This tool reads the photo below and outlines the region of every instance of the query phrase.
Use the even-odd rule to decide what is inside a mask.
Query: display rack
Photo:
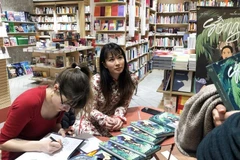
[[[32,14],[32,15],[38,24],[38,37],[39,39],[43,39],[50,38],[50,32],[54,31],[55,33],[60,32],[70,32],[68,31],[80,33],[80,37],[85,37],[85,30],[82,28],[85,28],[85,16],[84,5],[85,7],[84,1],[62,1],[60,2],[34,2],[34,14]]]
[[[59,73],[68,67],[70,67],[73,62],[78,63],[82,63],[86,65],[88,65],[88,57],[82,58],[80,52],[84,55],[88,55],[88,51],[93,49],[93,47],[87,46],[83,46],[81,47],[71,47],[67,49],[56,50],[50,49],[44,49],[26,48],[23,50],[26,52],[32,52],[32,59],[33,57],[31,68],[32,66],[33,75],[32,79],[38,81],[51,81],[55,79],[58,74]]]

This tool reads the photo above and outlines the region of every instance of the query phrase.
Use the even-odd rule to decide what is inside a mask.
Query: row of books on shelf
[[[95,6],[94,11],[94,15],[95,17],[100,16],[122,16],[122,17],[126,15],[126,8],[125,10],[126,6],[125,5],[121,5],[115,4],[114,5],[100,6]]]
[[[125,31],[125,21],[123,20],[95,20],[94,23],[94,30],[99,31],[99,30],[106,31]]]
[[[125,36],[126,38],[125,34],[119,33],[111,34],[113,33],[106,33],[102,34],[98,33],[96,35],[96,44],[104,44],[112,42],[112,43],[116,43],[120,45],[125,45]]]
[[[166,16],[158,16],[156,21],[158,22],[156,23],[165,24],[177,24],[188,23],[188,14],[182,14],[184,15],[180,15]]]
[[[186,7],[185,3],[180,3],[170,4],[166,4],[158,3],[157,7],[157,11],[160,12],[183,12],[188,11]]]
[[[167,55],[154,55],[152,59],[153,61],[153,68],[156,69],[170,70],[174,69],[181,70],[186,70],[195,71],[196,69],[196,55],[194,54],[190,54],[174,55],[171,54]]]
[[[186,102],[190,97],[190,96],[177,95],[174,95],[170,96],[164,96],[163,100],[163,104],[164,110],[165,112],[169,112],[175,114],[175,113],[180,114],[182,113],[184,106]]]
[[[179,46],[183,46],[183,39],[181,38],[173,38],[166,37],[162,38],[156,38],[155,41],[155,45],[158,46],[164,46],[168,47]]]
[[[22,22],[26,22],[31,21],[27,18],[29,17],[29,12],[23,12],[25,11],[20,12],[14,11],[3,11],[5,12],[1,13],[1,20],[4,21],[13,21]]]
[[[153,154],[161,149],[160,143],[164,141],[168,136],[173,136],[175,129],[178,124],[179,120],[179,116],[170,113],[164,112],[165,113],[158,114],[151,117],[147,120],[140,120],[131,122],[130,126],[121,129],[121,134],[110,138],[109,140],[104,142],[100,142],[99,145],[100,149],[108,153],[114,157],[118,158],[123,160],[128,159],[134,160],[139,159],[146,159],[150,158]]]
[[[126,2],[126,0],[94,0],[94,2]]]
[[[12,22],[8,22],[6,23],[5,24],[7,33],[35,33],[36,31],[35,25],[34,24],[30,24],[24,23],[24,22],[20,24],[16,24]]]
[[[60,17],[59,15],[56,19],[58,20],[56,21],[60,23],[63,22],[76,22],[76,16],[62,15]]]
[[[8,37],[4,38],[4,46],[17,46],[30,44],[31,45],[35,45],[36,43],[36,37],[34,36],[25,37],[23,36],[19,36],[17,37]]]
[[[12,78],[25,75],[30,74],[32,73],[32,69],[28,61],[24,61],[22,62],[10,64],[7,65],[8,77],[8,78]]]
[[[74,6],[60,6],[56,7],[56,13],[59,14],[76,14],[78,10],[78,7]]]
[[[37,14],[53,14],[54,12],[54,11],[53,7],[35,7],[34,13]]]
[[[47,58],[46,54],[38,57],[32,57],[32,59],[31,64],[36,66],[39,67],[53,67],[60,68],[66,66],[71,66],[72,63],[75,62],[75,58],[71,56],[67,56],[65,60],[66,60],[66,64],[64,64],[64,57],[62,56],[57,56],[53,59],[54,58]]]
[[[190,12],[189,15],[189,20],[197,20],[197,13],[195,12]]]

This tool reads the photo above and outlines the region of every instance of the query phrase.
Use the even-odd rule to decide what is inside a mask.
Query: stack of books
[[[172,63],[173,69],[182,70],[188,70],[188,64],[189,54],[181,54],[183,55],[178,55],[174,58]]]
[[[165,51],[157,50],[159,51],[155,51],[155,54],[152,59],[153,59],[153,69],[157,69],[170,70],[172,69],[172,61],[173,57],[171,53],[169,51]]]
[[[140,120],[131,122],[130,126],[121,129],[121,134],[110,138],[107,142],[101,142],[99,145],[101,152],[106,152],[112,156],[122,160],[131,159],[131,160],[146,159],[150,158],[153,154],[161,149],[160,143],[169,136],[173,136],[175,129],[178,124],[179,120],[179,116],[166,112],[162,112],[164,113],[158,114],[153,116],[147,120]]]
[[[188,64],[189,70],[194,71],[196,71],[196,54],[190,54],[189,61],[189,66]]]

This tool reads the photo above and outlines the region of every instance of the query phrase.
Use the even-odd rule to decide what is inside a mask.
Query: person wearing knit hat
[[[228,111],[227,113],[225,106],[224,106],[215,86],[212,84],[201,89],[198,93],[193,96],[185,103],[183,111],[180,116],[180,120],[177,128],[175,131],[175,143],[179,151],[183,154],[187,156],[196,157],[197,148],[203,139],[209,133],[217,126],[221,126],[227,118],[231,116],[234,112],[235,113],[240,111]]]
[[[209,133],[206,136],[201,142],[198,147],[197,150],[197,159],[200,160],[214,160],[212,159],[221,160],[235,160],[240,159],[240,113],[235,113],[230,116],[223,124],[215,128]]]

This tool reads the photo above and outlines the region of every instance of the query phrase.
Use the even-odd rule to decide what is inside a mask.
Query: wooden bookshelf
[[[2,110],[5,110],[5,108],[9,107],[11,103],[10,94],[8,78],[8,75],[6,67],[7,66],[6,59],[7,58],[0,58],[0,76],[1,74],[0,79],[0,115],[6,118],[6,115],[3,115],[1,114]],[[1,48],[4,44],[3,43],[3,39],[4,38],[0,37],[0,46]],[[0,122],[0,123],[2,122],[2,118]]]

